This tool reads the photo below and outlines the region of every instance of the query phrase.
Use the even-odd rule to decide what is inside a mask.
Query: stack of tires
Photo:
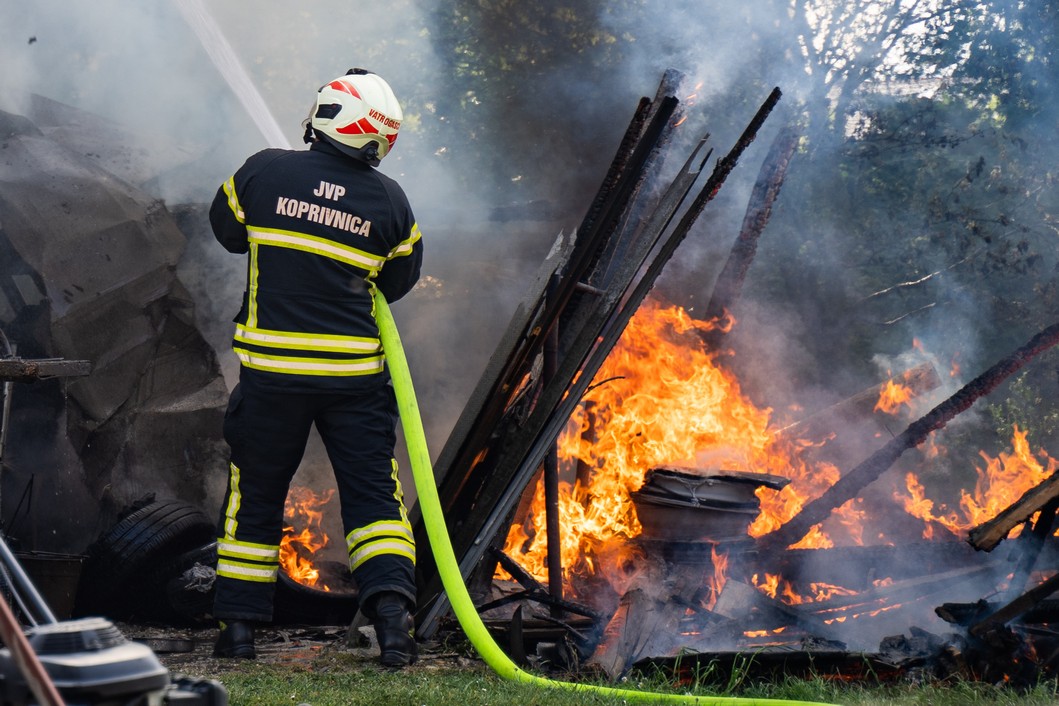
[[[89,547],[78,588],[74,611],[77,616],[100,615],[119,620],[140,620],[176,623],[206,621],[212,606],[213,581],[216,558],[216,522],[197,507],[181,501],[155,501],[151,500],[126,515],[102,535]],[[181,586],[184,575],[201,575],[201,580],[187,588]]]
[[[194,505],[175,500],[148,500],[127,514],[95,541],[89,549],[80,578],[74,609],[75,616],[101,615],[112,619],[176,625],[194,625],[212,622],[213,589],[217,556],[216,522]],[[324,591],[299,584],[281,570],[276,590],[275,617],[277,623],[315,625],[337,625],[351,622],[358,608],[356,586],[345,565],[322,561],[322,567],[338,586],[338,590]]]

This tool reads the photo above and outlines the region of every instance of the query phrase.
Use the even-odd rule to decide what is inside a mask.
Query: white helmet
[[[387,155],[397,138],[403,114],[395,95],[387,82],[377,75],[367,70],[355,68],[349,70],[347,74],[331,81],[319,89],[316,102],[307,126],[346,153],[374,164]]]

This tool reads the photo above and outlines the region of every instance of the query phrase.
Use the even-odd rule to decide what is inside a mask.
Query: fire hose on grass
[[[459,624],[480,656],[503,679],[549,688],[557,688],[586,692],[628,701],[709,706],[824,706],[815,702],[753,698],[664,694],[553,680],[531,674],[517,667],[494,641],[477,612],[462,577],[452,548],[435,483],[434,475],[410,372],[395,322],[383,295],[376,290],[374,294],[376,320],[394,387],[422,517],[442,583]]]

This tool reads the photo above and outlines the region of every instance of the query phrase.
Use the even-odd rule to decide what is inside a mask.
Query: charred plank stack
[[[529,296],[519,308],[435,464],[441,502],[449,523],[449,533],[465,579],[478,567],[489,546],[507,529],[516,504],[557,438],[563,424],[641,302],[702,211],[715,196],[779,100],[780,89],[773,90],[731,150],[717,164],[674,226],[673,222],[697,180],[708,156],[700,156],[706,137],[699,141],[672,182],[656,197],[657,190],[642,187],[659,174],[679,120],[680,102],[676,97],[683,75],[670,70],[663,78],[654,100],[642,99],[603,182],[577,233],[559,237]],[[419,592],[417,627],[419,634],[430,637],[446,607],[436,566],[428,552],[421,552],[417,568]],[[558,353],[555,367],[545,379],[543,365],[545,341],[554,333]],[[425,548],[428,542],[421,518],[412,513],[416,541]]]

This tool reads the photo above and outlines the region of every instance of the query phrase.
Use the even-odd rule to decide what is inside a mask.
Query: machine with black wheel
[[[0,702],[5,706],[158,706],[165,704],[196,706],[228,706],[227,690],[217,681],[182,678],[174,679],[148,646],[128,640],[112,622],[102,616],[58,621],[0,535],[0,579],[11,602],[0,600],[0,636],[5,646],[0,652]]]
[[[168,704],[194,706],[228,706],[228,696],[224,686],[214,680],[174,679],[148,646],[128,640],[110,620],[101,616],[59,621],[8,545],[0,522],[0,641],[0,705],[5,706],[162,706]],[[0,407],[0,471],[3,466],[3,446],[9,419],[12,381],[33,380],[42,370],[39,363],[14,358],[14,349],[0,330],[0,343],[6,351],[0,362],[7,365],[0,372],[2,403]],[[49,361],[51,375],[82,375],[88,373],[87,361]]]

